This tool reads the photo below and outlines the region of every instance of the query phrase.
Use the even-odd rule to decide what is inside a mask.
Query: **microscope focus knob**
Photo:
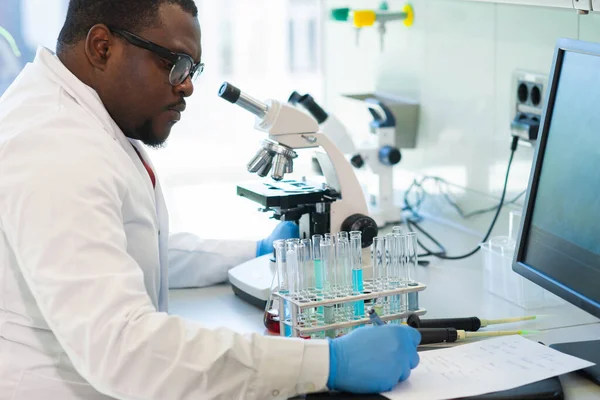
[[[352,166],[358,169],[362,168],[364,165],[364,160],[360,154],[355,154],[350,160],[350,162]]]
[[[389,146],[383,146],[379,151],[379,158],[380,162],[384,164],[384,165],[393,166],[397,164],[401,161],[401,153],[399,149],[388,145]]]
[[[354,231],[358,231],[362,232],[362,248],[370,247],[373,242],[373,240],[378,234],[378,227],[375,221],[370,217],[363,214],[354,214],[346,219],[342,224],[341,230],[349,232]]]

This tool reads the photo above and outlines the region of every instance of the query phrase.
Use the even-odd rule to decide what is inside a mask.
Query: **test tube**
[[[274,244],[278,282],[279,293],[285,295],[289,294],[289,282],[286,258],[287,254],[287,248],[285,240],[276,240]],[[284,315],[279,314],[280,326],[290,315],[290,304],[285,300],[283,305]],[[284,336],[291,336],[291,327],[284,323]]]
[[[372,244],[371,249],[371,263],[373,270],[373,291],[382,291],[382,283],[384,274],[385,262],[385,243],[382,237],[375,237]]]
[[[304,242],[300,240],[300,243],[296,245],[298,266],[296,278],[296,296],[301,302],[306,302],[308,297],[307,293],[308,293],[307,281],[306,270],[305,266],[306,260],[305,261],[306,246]]]
[[[283,294],[288,294],[288,282],[286,260],[286,245],[285,240],[276,240],[273,244],[275,251],[276,267],[277,271],[278,283],[278,291]]]
[[[312,300],[314,296],[316,288],[315,281],[315,273],[313,261],[312,256],[312,243],[311,239],[302,239],[301,243],[303,251],[302,256],[302,265],[301,267],[303,271],[303,291],[305,296],[308,300]]]
[[[341,231],[337,233],[337,239],[340,240],[344,240],[349,241],[349,233],[345,231]]]
[[[286,260],[286,265],[288,281],[288,290],[289,296],[293,298],[297,298],[298,292],[298,275],[299,270],[298,257],[297,251],[298,245],[294,243],[287,243]]]
[[[323,294],[325,299],[330,299],[335,297],[335,291],[334,289],[336,284],[335,267],[335,257],[334,248],[332,242],[328,239],[324,238],[320,244],[322,262],[323,276]]]
[[[398,261],[397,268],[399,287],[406,288],[408,283],[408,278],[406,256],[406,234],[395,234],[398,254]],[[399,312],[406,312],[408,303],[408,295],[404,292],[400,297],[399,307],[400,306]]]
[[[300,239],[296,238],[293,238],[285,240],[286,244],[288,250],[293,248],[293,246],[298,244],[300,243]]]
[[[352,295],[358,295],[362,294],[364,290],[363,281],[362,247],[362,235],[360,231],[354,231],[350,233],[350,266],[352,270]],[[354,304],[354,315],[355,319],[361,319],[365,316],[364,301],[356,301]]]
[[[403,280],[401,275],[402,257],[402,235],[398,233],[392,233],[388,235],[389,241],[391,247],[388,251],[391,255],[391,260],[389,274],[389,285],[390,289],[398,289],[403,287]],[[399,313],[402,309],[402,296],[399,294],[391,297],[390,302],[390,313]]]
[[[405,246],[405,260],[407,264],[407,282],[408,287],[414,286],[418,286],[417,272],[418,258],[418,247],[417,232],[411,232],[406,235]],[[408,311],[415,311],[419,309],[418,300],[418,292],[413,292],[408,294]]]
[[[323,278],[322,257],[321,250],[320,246],[323,239],[323,236],[319,234],[315,234],[312,238],[313,250],[313,259],[315,275],[315,283],[317,295],[322,298],[323,286]]]
[[[335,276],[335,249],[330,239],[324,237],[320,244],[323,273],[323,295],[325,299],[331,299],[335,298],[335,291],[334,289],[336,281]],[[335,306],[331,305],[323,306],[323,315],[325,324],[331,324],[335,323]],[[330,338],[335,338],[336,334],[335,330],[330,329],[325,331],[326,336]]]
[[[383,237],[374,237],[371,249],[371,262],[373,270],[373,291],[377,292],[384,290],[384,285],[382,284],[385,274],[385,242]],[[385,310],[385,302],[383,298],[379,297],[374,300],[373,305],[378,315],[383,316],[387,310]]]
[[[403,233],[403,228],[400,226],[394,226],[392,229],[392,233],[395,235],[402,235]]]
[[[337,272],[340,296],[345,297],[352,294],[352,271],[350,257],[350,244],[347,239],[341,238],[336,244],[336,254]]]

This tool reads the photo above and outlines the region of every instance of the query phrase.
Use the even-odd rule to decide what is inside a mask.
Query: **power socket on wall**
[[[521,139],[530,142],[534,142],[537,138],[541,117],[544,108],[548,83],[548,77],[543,75],[524,71],[514,71],[512,79],[511,114],[510,118],[511,124],[511,132],[513,136],[517,136]]]

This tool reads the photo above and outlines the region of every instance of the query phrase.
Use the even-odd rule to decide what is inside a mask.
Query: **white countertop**
[[[572,341],[600,339],[600,320],[567,303],[560,306],[531,310],[526,310],[504,299],[487,292],[483,286],[482,256],[478,254],[468,259],[460,261],[444,261],[432,259],[429,267],[418,267],[419,280],[427,285],[427,289],[419,295],[420,305],[428,310],[425,318],[460,317],[474,316],[490,319],[530,315],[538,315],[536,320],[513,324],[498,325],[498,329],[518,329],[537,330],[540,334],[532,335],[531,339],[549,344]],[[251,332],[265,332],[262,310],[248,304],[236,297],[228,283],[207,288],[197,289],[173,290],[170,294],[170,311],[185,318],[199,322],[208,327],[226,327],[242,333]],[[444,243],[453,254],[459,254],[472,248],[477,244],[478,239],[449,227],[430,222],[426,226],[438,237],[444,239]],[[561,377],[567,400],[583,400],[600,399],[600,387],[574,373]]]

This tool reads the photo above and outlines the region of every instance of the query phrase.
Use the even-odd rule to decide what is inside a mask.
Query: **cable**
[[[499,204],[486,208],[469,212],[465,212],[456,202],[451,196],[447,189],[442,188],[441,184],[448,186],[450,183],[443,178],[431,176],[424,176],[420,181],[414,180],[413,182],[405,192],[404,200],[406,205],[403,209],[403,211],[411,211],[414,217],[418,215],[418,211],[426,196],[432,196],[423,187],[423,183],[429,180],[433,180],[436,182],[439,192],[448,203],[463,219],[467,219],[490,212],[496,211]],[[415,190],[415,187],[419,189],[417,202],[415,205],[411,205],[407,197]],[[527,190],[524,190],[512,199],[504,202],[505,205],[515,204],[522,196],[526,194]]]
[[[413,227],[418,230],[435,243],[442,251],[440,252],[434,252],[421,243],[418,244],[428,253],[424,256],[433,256],[445,260],[459,260],[467,258],[475,254],[480,250],[480,246],[478,246],[468,253],[458,256],[447,256],[444,247],[414,221],[409,219],[407,222],[410,227]],[[489,227],[489,228],[481,242],[486,242],[489,238],[497,221],[504,204],[511,167],[518,144],[518,137],[514,136],[510,147],[511,151],[509,159],[501,198],[494,217]]]

